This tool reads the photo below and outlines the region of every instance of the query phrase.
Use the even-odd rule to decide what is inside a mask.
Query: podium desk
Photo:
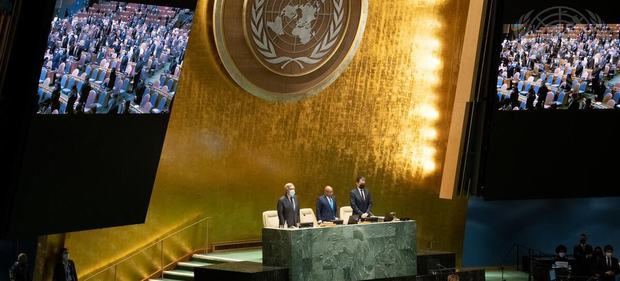
[[[289,267],[289,281],[346,281],[413,276],[417,274],[416,247],[416,224],[414,220],[398,222],[388,222],[313,228],[289,229],[263,228],[262,233],[263,255],[263,265],[268,266]]]

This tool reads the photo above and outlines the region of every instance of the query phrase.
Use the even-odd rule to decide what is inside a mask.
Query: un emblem
[[[361,42],[367,17],[368,0],[216,0],[214,10],[214,31],[216,44],[221,61],[233,80],[244,89],[253,95],[270,100],[296,100],[319,93],[336,80],[346,68],[354,56]]]

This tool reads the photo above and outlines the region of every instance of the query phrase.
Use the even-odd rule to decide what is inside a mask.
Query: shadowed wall
[[[286,182],[294,182],[302,207],[313,207],[325,184],[333,186],[340,206],[348,205],[348,194],[357,175],[365,175],[374,200],[373,212],[380,215],[390,211],[418,220],[418,248],[461,252],[467,203],[463,200],[440,200],[438,196],[445,148],[469,1],[465,0],[427,1],[401,0],[370,0],[366,31],[360,50],[348,69],[333,85],[320,95],[293,103],[269,103],[242,91],[227,75],[219,63],[211,32],[213,0],[200,0],[198,6],[183,72],[174,106],[146,223],[139,225],[67,234],[66,246],[70,248],[80,276],[85,276],[141,247],[172,229],[201,216],[212,217],[209,234],[211,242],[260,239],[263,211],[274,209]]]

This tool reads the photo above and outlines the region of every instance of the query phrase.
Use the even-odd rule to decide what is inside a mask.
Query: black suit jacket
[[[615,274],[616,276],[620,271],[620,266],[618,263],[618,259],[614,257],[611,258],[611,266],[607,266],[607,257],[604,257],[599,260],[598,271],[599,275],[600,273],[600,280],[605,281],[613,281],[615,280]],[[604,273],[608,271],[614,271],[614,276],[609,276]]]
[[[590,265],[594,257],[592,256],[589,258],[586,257],[587,253],[593,254],[593,249],[591,245],[587,244],[583,247],[579,244],[574,247],[573,254],[575,258],[576,262],[575,267],[575,273],[581,276],[585,276],[590,275]]]
[[[66,281],[66,274],[65,267],[62,262],[57,262],[55,267],[53,281]],[[71,275],[73,279],[73,280],[78,281],[77,277],[76,270],[74,263],[71,259],[67,262],[69,263],[68,269],[69,267],[69,275]]]
[[[292,203],[287,196],[282,196],[278,201],[277,205],[277,209],[279,221],[279,226],[283,228],[285,221],[288,227],[296,226],[300,222],[299,205],[298,201],[296,197],[292,197],[292,201],[293,200],[295,204],[294,208]]]
[[[357,186],[350,192],[350,205],[353,210],[353,215],[361,215],[365,213],[371,214],[372,201],[371,196],[367,188],[361,189],[364,193],[365,200],[363,200],[361,195],[359,192]]]
[[[31,281],[32,277],[26,265],[22,265],[16,262],[10,269],[9,274],[9,280],[12,281]]]
[[[316,212],[317,220],[324,221],[334,221],[337,216],[338,206],[337,208],[337,203],[336,198],[332,197],[334,207],[332,209],[326,196],[324,195],[320,196],[317,200]]]

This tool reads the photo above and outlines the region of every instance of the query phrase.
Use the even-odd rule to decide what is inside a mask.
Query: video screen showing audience
[[[194,14],[192,10],[170,7],[111,1],[76,0],[60,2],[53,20],[38,84],[36,110],[38,114],[157,114],[168,113],[177,90]]]
[[[526,25],[504,25],[499,65],[497,71],[497,88],[496,109],[505,111],[542,110],[605,110],[620,109],[620,24],[599,24],[595,25],[585,24],[561,24],[536,28]]]

